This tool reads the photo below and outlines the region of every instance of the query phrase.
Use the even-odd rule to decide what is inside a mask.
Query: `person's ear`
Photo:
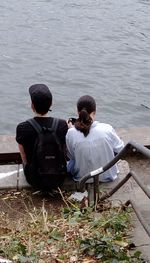
[[[35,108],[33,103],[31,101],[31,108],[33,111],[34,112],[35,112]]]
[[[52,108],[52,104],[51,104],[48,111],[52,111],[51,106]]]
[[[95,118],[96,112],[96,111],[92,112],[90,115],[94,121]]]

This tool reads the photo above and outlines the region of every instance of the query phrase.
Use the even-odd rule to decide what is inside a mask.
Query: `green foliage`
[[[112,207],[104,211],[98,212],[94,212],[92,207],[85,207],[82,211],[78,205],[70,207],[64,207],[62,210],[62,214],[58,216],[50,214],[43,208],[42,212],[38,211],[28,213],[27,218],[20,223],[18,221],[18,230],[12,228],[11,231],[0,238],[0,256],[11,259],[14,263],[18,263],[59,262],[67,263],[72,262],[86,262],[89,258],[93,260],[92,262],[117,263],[119,262],[126,263],[142,263],[141,254],[138,250],[131,253],[130,249],[131,249],[130,243],[127,239],[127,235],[130,228],[130,215],[129,211],[123,211],[120,207],[116,209]],[[11,238],[13,232],[14,238]]]
[[[51,237],[55,240],[59,241],[62,240],[63,237],[62,236],[61,232],[60,232],[56,229],[55,229],[51,232],[50,237]]]
[[[15,255],[25,255],[26,253],[26,249],[27,249],[25,245],[18,240],[16,239],[11,239],[9,243],[7,243],[5,247],[3,249],[3,253],[7,256],[11,258]]]
[[[110,238],[103,240],[103,238],[98,239],[97,237],[91,237],[93,238],[88,238],[84,240],[81,240],[81,249],[83,253],[94,256],[96,259],[100,259],[104,261],[107,260],[126,260],[126,262],[132,262],[134,261],[130,261],[130,257],[127,254],[127,253],[126,249],[123,248],[116,245],[115,244],[114,240]]]

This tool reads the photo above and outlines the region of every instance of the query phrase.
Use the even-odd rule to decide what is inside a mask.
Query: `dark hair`
[[[52,103],[49,99],[50,98],[45,98],[43,102],[40,98],[38,100],[37,98],[35,102],[34,100],[32,101],[35,109],[37,113],[38,113],[42,115],[46,114],[48,112],[50,108]]]
[[[75,128],[83,133],[85,137],[89,134],[90,128],[92,124],[93,121],[90,115],[91,113],[96,111],[96,103],[93,97],[92,97],[88,95],[83,95],[85,96],[80,97],[77,103],[77,109],[79,114],[79,118],[77,120],[75,124]]]
[[[44,84],[35,84],[29,87],[29,93],[31,97],[32,102],[37,113],[41,114],[43,115],[47,113],[49,109],[52,104],[52,95],[48,87]]]

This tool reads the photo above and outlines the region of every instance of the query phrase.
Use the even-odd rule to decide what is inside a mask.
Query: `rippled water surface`
[[[97,119],[101,121],[110,123],[115,127],[149,126],[150,112],[150,16],[150,0],[65,0],[43,0],[39,1],[35,0],[6,0],[0,2],[0,40],[0,113],[1,119],[0,134],[15,134],[15,128],[17,123],[28,118],[33,115],[30,109],[30,100],[28,94],[28,87],[34,83],[44,83],[49,85],[54,97],[52,115],[66,118],[76,115],[76,109],[75,104],[80,95],[89,94],[95,97],[97,102]]]

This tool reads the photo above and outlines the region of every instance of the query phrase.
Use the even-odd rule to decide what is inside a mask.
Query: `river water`
[[[89,94],[95,97],[97,104],[97,119],[103,122],[109,123],[116,127],[149,126],[150,112],[150,16],[150,0],[46,0],[2,0],[0,3],[0,74],[0,119],[1,123],[0,128],[0,134],[15,134],[15,130],[17,123],[32,116],[32,112],[30,108],[30,101],[28,93],[28,87],[35,83],[46,83],[50,88],[54,97],[53,102],[52,115],[62,117],[66,119],[70,117],[76,116],[76,101],[82,95]]]

